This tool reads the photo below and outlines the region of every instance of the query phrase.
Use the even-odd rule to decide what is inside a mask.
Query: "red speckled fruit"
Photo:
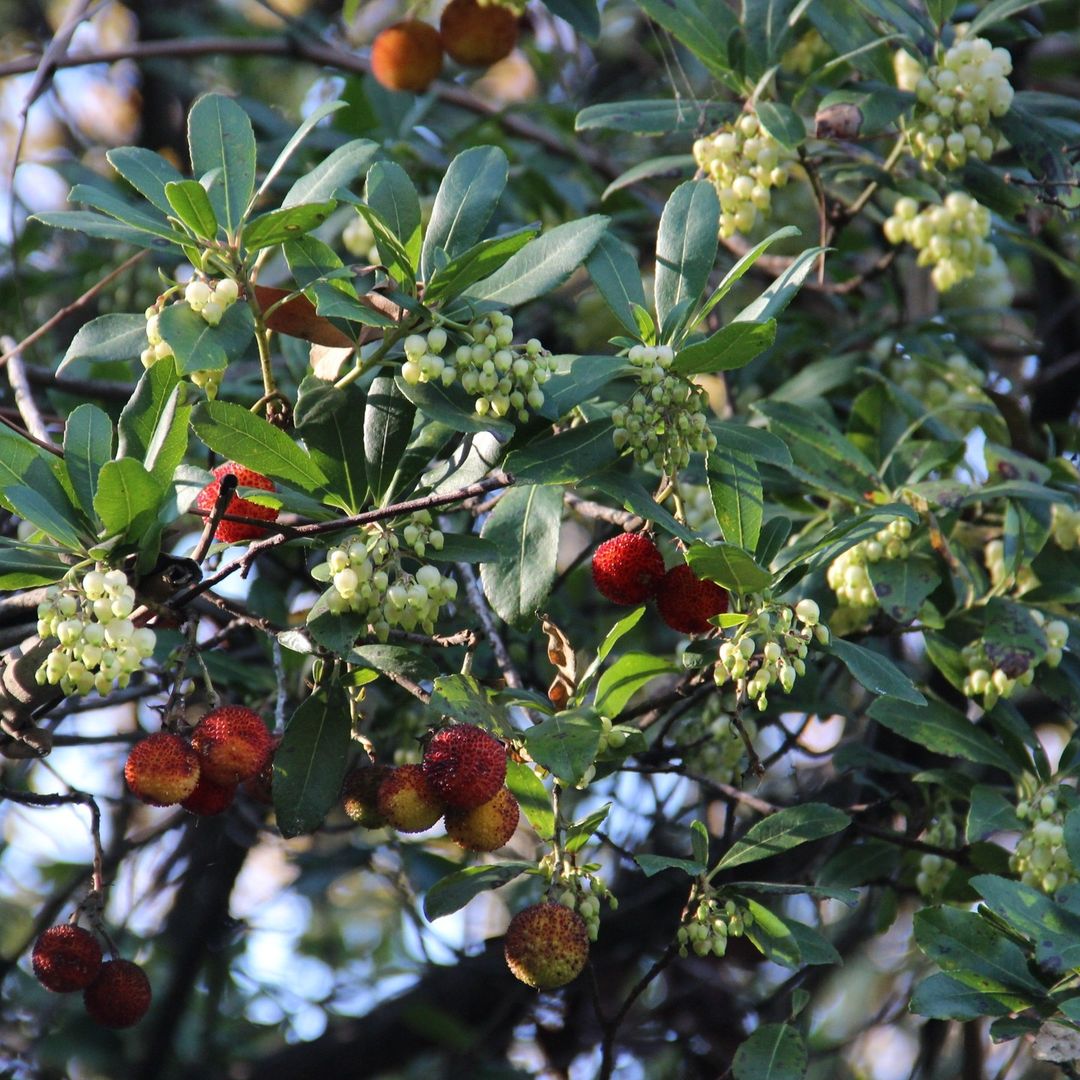
[[[203,776],[190,796],[181,802],[182,807],[192,813],[202,816],[210,816],[222,813],[233,803],[237,789],[237,784],[219,784]]]
[[[190,796],[198,783],[200,775],[200,758],[189,744],[179,736],[171,733],[159,732],[135,744],[126,761],[124,774],[128,787],[143,802],[157,806],[175,805]]]
[[[371,55],[371,69],[373,77],[382,85],[391,90],[423,92],[438,75],[442,66],[443,48],[438,31],[432,25],[412,19],[399,22],[380,32],[373,41]]]
[[[505,957],[510,970],[519,980],[537,989],[546,990],[565,986],[580,974],[588,960],[589,946],[587,925],[579,914],[558,903],[544,902],[527,908],[515,915],[507,930],[504,947]]]
[[[246,794],[253,800],[266,806],[272,805],[273,801],[272,786],[274,759],[276,752],[282,741],[282,736],[272,737],[271,750],[262,768],[259,773],[243,782],[243,787]]]
[[[273,739],[261,717],[251,709],[240,706],[224,706],[207,714],[192,733],[192,746],[200,757],[204,777],[218,784],[234,785],[258,774],[263,767],[273,748]]]
[[[98,978],[84,990],[84,1004],[91,1019],[103,1026],[113,1028],[124,1028],[134,1025],[146,1014],[150,1006],[152,994],[148,978],[138,965],[128,960],[118,959],[102,963]]]
[[[194,504],[196,508],[208,512],[214,509],[220,490],[220,482],[225,475],[232,474],[236,477],[238,487],[256,488],[271,492],[276,491],[276,487],[270,479],[258,473],[232,462],[228,462],[211,470],[215,480],[200,492]],[[219,524],[214,535],[217,540],[228,543],[233,543],[265,537],[266,530],[255,525],[223,520]],[[273,522],[277,519],[279,511],[276,507],[264,506],[234,495],[226,508],[225,513]]]
[[[379,828],[388,823],[378,810],[378,794],[381,784],[392,772],[391,767],[382,765],[362,765],[350,771],[345,778],[342,790],[343,809],[348,817],[359,825],[368,828]]]
[[[57,925],[46,930],[38,937],[33,949],[31,959],[34,974],[43,987],[54,992],[65,993],[85,989],[98,975],[102,962],[101,948],[97,939],[90,931],[74,925]]]
[[[715,628],[709,621],[710,617],[726,612],[728,608],[728,595],[721,587],[710,581],[700,579],[687,564],[681,564],[674,567],[665,574],[657,589],[656,598],[658,611],[665,623],[674,630],[689,634],[703,634]]]
[[[651,538],[642,533],[625,533],[603,542],[595,551],[592,562],[593,580],[599,592],[614,603],[622,605],[634,605],[642,603],[654,595],[665,572],[661,553]]]
[[[514,834],[519,820],[519,805],[515,797],[507,788],[503,787],[490,800],[471,810],[449,809],[445,815],[445,825],[448,835],[463,848],[478,852],[492,852],[506,845]]]
[[[433,826],[444,813],[445,806],[428,780],[421,765],[407,764],[392,768],[379,785],[377,795],[377,811],[385,823],[400,832],[409,833],[422,832]]]
[[[447,806],[458,809],[472,809],[490,800],[505,783],[507,756],[505,746],[481,727],[469,724],[457,724],[440,729],[431,737],[423,758],[423,770],[430,783]]]
[[[454,60],[463,65],[485,67],[505,58],[513,49],[518,37],[519,19],[515,12],[496,3],[481,5],[475,0],[451,0],[444,10],[440,22],[440,31],[443,47]]]

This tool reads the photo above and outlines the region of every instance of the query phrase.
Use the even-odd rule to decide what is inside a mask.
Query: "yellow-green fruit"
[[[393,768],[379,786],[377,796],[377,811],[386,823],[398,831],[406,833],[422,832],[433,826],[443,814],[445,808],[443,802],[428,781],[421,766],[413,763]]]
[[[589,940],[586,923],[579,914],[554,901],[531,906],[518,913],[511,921],[507,931],[504,948],[506,961],[510,970],[519,980],[537,989],[546,990],[565,986],[580,974],[588,959]]]
[[[511,792],[503,786],[490,800],[470,810],[448,809],[445,816],[445,825],[448,835],[463,848],[479,852],[491,852],[506,845],[515,832],[519,818],[519,804]]]
[[[390,767],[378,765],[364,765],[351,770],[345,777],[342,790],[343,809],[348,817],[358,824],[367,828],[379,828],[387,823],[378,810],[378,791],[382,782],[392,771]]]

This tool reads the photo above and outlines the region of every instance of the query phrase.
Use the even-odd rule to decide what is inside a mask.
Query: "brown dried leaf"
[[[545,615],[542,619],[542,628],[548,639],[547,651],[549,660],[558,672],[548,689],[548,698],[557,709],[564,709],[576,689],[577,677],[576,655],[568,637]]]

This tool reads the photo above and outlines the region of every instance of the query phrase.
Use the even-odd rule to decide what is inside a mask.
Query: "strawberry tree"
[[[1061,328],[1076,312],[1077,103],[1030,75],[1044,66],[1036,16],[1080,48],[1050,4],[958,4],[615,2],[603,14],[649,33],[644,92],[606,52],[627,43],[589,0],[494,7],[453,0],[441,32],[412,9],[376,26],[357,3],[289,23],[289,36],[128,42],[130,55],[284,54],[349,76],[307,70],[301,126],[286,128],[271,83],[235,70],[240,96],[186,84],[183,139],[104,148],[93,169],[70,166],[67,205],[12,219],[14,299],[39,325],[2,342],[14,406],[0,417],[0,750],[12,841],[4,888],[6,981],[37,1063],[136,1060],[93,1033],[75,1051],[44,1035],[81,1022],[146,1032],[137,1075],[171,1076],[213,1058],[231,1075],[298,1076],[373,1061],[370,1074],[438,1067],[449,1074],[730,1075],[739,1080],[875,1075],[874,1033],[912,1042],[909,1069],[942,1077],[1080,1061],[1080,800],[1079,387]],[[434,79],[444,51],[459,65],[534,62],[548,100],[530,117]],[[24,838],[62,806],[90,826],[63,882]],[[569,40],[614,72],[568,108],[552,66]],[[434,50],[421,79],[395,44],[405,25]],[[503,25],[490,54],[448,36],[466,11],[469,35]],[[58,34],[57,68],[101,62],[109,52],[69,52]],[[886,946],[901,957],[851,991]],[[60,294],[89,266],[95,279],[71,302]],[[82,1012],[49,995],[83,992]]]

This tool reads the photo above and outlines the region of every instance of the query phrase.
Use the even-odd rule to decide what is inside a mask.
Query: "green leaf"
[[[241,240],[243,247],[250,252],[293,240],[312,231],[324,222],[336,207],[336,201],[329,200],[324,202],[307,204],[271,211],[249,220],[242,229]]]
[[[466,291],[468,298],[514,307],[547,294],[563,283],[576,268],[588,257],[607,228],[609,218],[599,215],[591,215],[556,227],[531,241],[513,255],[491,276],[470,286]]]
[[[672,535],[689,544],[694,541],[695,535],[673,517],[669,511],[655,502],[640,482],[619,472],[613,470],[590,479],[590,486],[614,500],[625,509],[659,525]]]
[[[595,42],[599,37],[601,26],[597,0],[544,0],[545,6],[555,15],[563,19],[590,42]]]
[[[32,214],[31,219],[51,227],[74,231],[89,237],[120,241],[142,248],[158,250],[181,245],[187,238],[179,233],[166,239],[157,232],[150,232],[117,222],[100,214],[84,211],[51,211]]]
[[[1045,633],[1027,605],[1000,597],[994,597],[986,605],[983,635],[986,645],[987,658],[993,668],[1001,668],[1010,678],[1015,678],[1041,662],[1045,656],[1047,647]]]
[[[573,700],[575,704],[579,704],[592,679],[617,642],[634,628],[642,618],[646,610],[643,606],[637,608],[617,621],[606,635],[598,650],[597,655],[594,660],[579,678],[578,683],[578,689]]]
[[[70,564],[60,558],[58,549],[53,549],[54,554],[36,548],[28,549],[6,544],[0,546],[0,588],[11,591],[51,584],[61,580],[70,569]]]
[[[848,826],[851,820],[848,814],[826,804],[810,802],[778,811],[752,826],[743,837],[728,849],[715,868],[721,870],[770,857],[805,843],[832,835]]]
[[[781,102],[759,101],[756,108],[756,114],[763,128],[778,142],[789,149],[795,150],[806,138],[806,127],[801,117],[789,106]]]
[[[712,74],[722,81],[729,82],[732,74],[728,46],[738,28],[737,16],[725,4],[708,2],[702,7],[694,0],[640,0],[640,7],[656,22],[671,33],[698,57]]]
[[[941,702],[930,699],[921,709],[914,709],[893,698],[880,698],[869,707],[868,715],[891,730],[933,752],[999,768],[1010,774],[1015,770],[1012,760],[998,744],[981,729],[975,726],[962,714]]]
[[[797,257],[793,261],[758,298],[738,313],[732,321],[762,323],[781,314],[794,298],[817,263],[818,258],[826,249],[818,246],[806,250]]]
[[[77,184],[68,195],[69,201],[73,203],[81,203],[105,214],[138,231],[163,240],[174,242],[188,239],[183,234],[176,232],[168,222],[142,204],[128,202],[113,190],[99,188],[91,185]]]
[[[640,268],[630,249],[610,231],[604,231],[585,263],[586,269],[593,283],[619,322],[632,334],[636,336],[638,332],[633,306],[645,307],[646,301],[642,285]]]
[[[414,276],[418,263],[421,245],[421,207],[416,190],[404,169],[392,162],[376,162],[369,170],[366,182],[366,196],[368,205],[376,212],[400,244],[408,259],[407,266]]]
[[[354,208],[359,215],[365,219],[373,233],[377,244],[378,259],[392,279],[399,284],[404,291],[411,294],[414,290],[415,282],[415,258],[408,253],[390,227],[373,208],[361,203],[354,203]]]
[[[508,177],[508,162],[502,149],[490,147],[472,147],[456,156],[448,167],[436,195],[429,224],[422,247],[420,276],[425,280],[432,277],[439,264],[435,253],[441,250],[449,260],[464,252],[478,241],[500,198]]]
[[[282,149],[264,177],[251,204],[257,203],[262,195],[269,190],[292,156],[306,138],[323,119],[348,106],[347,101],[327,101],[316,108],[307,116]]]
[[[383,674],[400,674],[418,682],[436,679],[438,669],[432,660],[423,654],[403,646],[372,644],[358,646],[348,654],[349,662],[365,664]]]
[[[71,363],[78,360],[101,362],[136,359],[147,346],[146,319],[142,315],[108,314],[96,318],[80,327],[71,342],[57,370],[58,374]]]
[[[315,831],[339,797],[348,762],[351,731],[349,702],[345,691],[336,681],[318,689],[297,708],[287,723],[283,739],[274,756],[272,788],[277,826],[283,837],[288,838]]]
[[[644,179],[659,177],[675,176],[695,171],[696,164],[692,154],[677,154],[652,158],[630,167],[613,180],[602,193],[601,201],[605,200],[611,195]]]
[[[73,551],[82,551],[85,545],[84,532],[59,484],[49,498],[38,489],[16,484],[4,488],[4,496],[16,515],[44,532],[64,547]]]
[[[858,118],[856,132],[859,136],[865,137],[878,134],[890,126],[911,107],[914,101],[914,95],[883,84],[870,84],[866,90],[835,90],[827,94],[817,106],[817,118],[819,122],[826,120],[831,109],[857,110]]]
[[[481,536],[496,545],[503,555],[499,561],[486,563],[480,568],[484,593],[495,612],[507,623],[524,625],[530,622],[549,594],[555,576],[563,497],[562,488],[540,485],[526,485],[508,489],[485,521]]]
[[[1020,12],[1036,5],[1037,0],[991,0],[974,17],[965,32],[969,39],[995,24]]]
[[[662,213],[656,242],[655,303],[662,341],[674,341],[680,328],[679,316],[685,317],[690,305],[700,297],[716,259],[720,210],[719,198],[711,181],[687,181],[677,187],[666,204]]]
[[[339,190],[347,187],[368,168],[379,150],[378,144],[366,139],[356,139],[337,148],[313,169],[307,172],[296,181],[280,203],[283,209],[314,202],[321,202],[335,197]]]
[[[191,108],[188,118],[188,142],[193,171],[197,178],[211,176],[211,184],[208,194],[217,218],[231,236],[237,232],[254,191],[256,160],[256,146],[250,120],[242,108],[233,99],[211,92],[199,98]]]
[[[691,545],[686,554],[686,560],[697,575],[713,581],[731,591],[742,594],[758,592],[768,587],[772,581],[772,574],[761,566],[743,549],[729,542],[710,543],[698,542]]]
[[[762,323],[732,322],[702,341],[679,349],[671,369],[689,375],[739,369],[746,365],[774,343],[776,334],[776,323],[774,318]]]
[[[594,707],[600,715],[613,719],[618,717],[634,694],[655,679],[678,670],[670,660],[642,652],[628,652],[615,661],[601,676],[597,684]]]
[[[364,394],[353,382],[340,388],[309,375],[301,382],[294,417],[296,432],[304,442],[313,460],[326,476],[328,490],[338,497],[339,504],[350,513],[356,514],[363,504],[367,491],[365,456],[362,442],[355,437],[355,424],[364,407]]]
[[[838,658],[861,685],[874,693],[918,706],[926,705],[926,699],[903,672],[887,657],[880,653],[834,636],[825,650]]]
[[[966,826],[966,839],[969,844],[987,840],[994,832],[1022,831],[1022,826],[1016,814],[1014,804],[997,790],[986,785],[977,785],[971,789],[969,809]]]
[[[478,866],[470,866],[451,874],[435,883],[427,892],[423,905],[425,917],[430,921],[454,912],[463,907],[479,893],[500,887],[535,866],[529,862],[507,862]]]
[[[490,276],[512,256],[539,234],[539,226],[529,226],[483,240],[448,262],[436,272],[428,283],[424,293],[425,303],[431,303],[441,300],[445,302],[462,294],[474,283]]]
[[[184,387],[172,363],[154,363],[144,374],[120,416],[118,457],[139,458],[161,484],[166,485],[172,481],[174,472],[186,454],[191,407],[184,403]]]
[[[633,369],[625,357],[581,355],[565,358],[561,356],[552,358],[557,362],[568,360],[569,368],[550,378],[543,388],[545,401],[538,413],[556,422],[577,406],[587,401],[614,380],[630,373]]]
[[[370,384],[363,416],[363,447],[368,485],[374,499],[379,502],[388,489],[411,435],[416,408],[404,395],[392,376],[379,376]]]
[[[183,375],[204,370],[225,370],[230,360],[239,359],[254,335],[254,318],[246,303],[235,303],[226,310],[218,326],[212,327],[185,303],[166,305],[159,318],[160,334],[175,354],[177,371]]]
[[[513,435],[514,427],[509,421],[497,419],[489,415],[482,417],[476,412],[471,399],[458,386],[446,387],[437,382],[410,384],[398,376],[396,383],[398,391],[424,415],[430,419],[465,433],[477,434],[491,432],[508,439]]]
[[[1023,998],[1012,994],[987,994],[972,988],[943,973],[937,973],[922,981],[915,989],[908,1007],[911,1012],[934,1019],[968,1021],[980,1019],[985,1016],[1001,1016],[1027,1007]]]
[[[509,726],[504,708],[494,702],[490,691],[469,674],[441,675],[434,680],[429,708],[434,712],[450,716],[459,721],[485,728],[510,734],[512,730]]]
[[[162,486],[139,461],[130,457],[106,463],[100,470],[94,508],[108,535],[126,533],[131,526],[140,526],[156,517],[158,508],[164,492]]]
[[[598,809],[581,820],[570,823],[566,826],[565,833],[564,850],[571,854],[584,848],[606,819],[613,803],[608,802]]]
[[[79,506],[88,515],[94,515],[94,498],[100,469],[113,457],[113,426],[108,414],[93,404],[86,403],[79,406],[68,416],[64,436],[64,459]]]
[[[197,180],[188,179],[168,182],[164,189],[166,198],[173,212],[197,237],[204,239],[213,239],[217,236],[218,224],[214,210],[206,191]]]
[[[719,445],[736,452],[748,454],[760,462],[775,465],[783,469],[788,468],[792,463],[791,453],[783,440],[768,431],[729,421],[710,423],[710,429],[716,437]]]
[[[165,184],[183,181],[183,175],[164,157],[145,148],[131,146],[112,149],[106,152],[106,158],[116,171],[154,206],[166,215],[173,211],[165,192]]]
[[[506,785],[518,801],[521,811],[542,839],[550,839],[554,831],[554,816],[551,805],[551,797],[544,785],[530,766],[513,760],[508,760],[507,767]]]
[[[642,853],[634,856],[634,860],[644,873],[646,877],[651,877],[667,869],[677,869],[692,877],[696,877],[704,873],[706,869],[705,863],[695,860]]]
[[[910,556],[904,559],[882,559],[875,563],[869,563],[866,569],[879,603],[888,616],[900,623],[909,623],[915,620],[925,600],[942,582],[933,559],[923,556]]]
[[[340,287],[343,283],[339,281],[314,283],[308,290],[314,299],[317,314],[327,318],[338,318],[368,326],[383,328],[392,328],[398,326],[394,320],[375,308],[364,303],[358,298]]]
[[[570,484],[578,482],[608,467],[619,455],[612,440],[613,426],[608,419],[582,425],[536,439],[527,447],[512,453],[506,458],[505,469],[520,482],[542,484]]]
[[[622,101],[592,105],[580,110],[575,119],[575,131],[580,132],[590,130],[611,130],[644,135],[665,135],[683,132],[688,133],[716,127],[738,115],[737,107],[723,102],[697,102],[692,104],[684,99],[675,99]]]
[[[773,962],[792,969],[799,967],[802,962],[802,955],[794,934],[784,920],[756,901],[746,898],[745,902],[753,917],[753,923],[745,928],[745,935],[765,957]]]
[[[785,1024],[765,1024],[758,1028],[741,1044],[736,1052],[732,1065],[734,1080],[803,1080],[808,1066],[808,1052],[802,1035],[792,1026]]]
[[[327,478],[313,460],[283,431],[241,406],[219,400],[203,402],[194,408],[191,418],[192,427],[204,444],[223,457],[271,477],[278,477],[302,490],[312,491],[323,486]]]
[[[573,784],[581,780],[585,772],[594,761],[599,747],[601,728],[599,716],[591,710],[584,709],[561,712],[529,728],[524,734],[524,740],[530,757],[560,780]]]
[[[763,489],[754,457],[719,445],[707,455],[707,478],[716,518],[726,541],[749,552],[756,550],[761,530],[763,511]]]

